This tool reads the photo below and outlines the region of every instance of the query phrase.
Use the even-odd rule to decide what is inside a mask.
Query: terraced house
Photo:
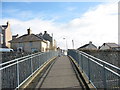
[[[51,36],[47,37],[51,39],[50,40],[48,39],[44,39],[43,36],[45,35],[40,34],[34,35],[36,34],[33,34],[30,28],[28,29],[27,30],[27,34],[25,34],[19,37],[17,35],[16,39],[14,36],[13,40],[10,41],[11,45],[11,48],[15,50],[15,51],[24,52],[37,52],[37,51],[41,52],[45,52],[50,50],[52,46],[51,47],[52,43],[51,45],[52,41],[53,41]],[[43,34],[46,34],[46,30],[45,33]]]
[[[120,46],[118,44],[114,43],[103,43],[103,44],[100,48],[99,46],[99,50],[119,50],[120,52]]]
[[[10,44],[9,41],[12,40],[12,33],[10,28],[10,24],[11,23],[7,22],[7,25],[0,25],[0,47],[5,48],[10,48]]]

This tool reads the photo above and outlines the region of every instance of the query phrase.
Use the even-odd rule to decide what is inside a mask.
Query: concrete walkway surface
[[[56,62],[55,62],[47,76],[44,81],[41,87],[42,88],[81,88],[78,80],[77,79],[77,78],[70,62],[69,58],[66,56],[62,56],[58,58],[57,58]]]

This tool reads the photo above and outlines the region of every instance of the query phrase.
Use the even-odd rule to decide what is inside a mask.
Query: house
[[[0,39],[1,47],[4,48],[10,48],[10,44],[9,41],[12,40],[12,32],[11,31],[9,22],[7,22],[7,25],[0,25]]]
[[[103,44],[100,48],[99,46],[99,50],[120,50],[120,46],[118,44],[114,43],[103,43]]]
[[[47,31],[44,31],[44,32],[43,36],[42,33],[36,35],[41,38],[42,38],[47,41],[49,42],[49,50],[57,50],[56,40],[53,40],[53,37],[48,34]]]
[[[22,52],[22,51],[25,52],[33,52],[37,51],[42,52],[46,52],[49,47],[49,42],[46,40],[45,40],[41,37],[34,34],[32,34],[32,32],[30,28],[28,29],[27,30],[27,34],[25,34],[19,37],[15,37],[14,39],[10,41],[11,45],[11,48],[17,51]]]
[[[97,47],[93,44],[92,44],[91,40],[89,43],[82,46],[77,49],[80,50],[97,50]]]
[[[53,50],[57,51],[57,43],[55,39],[53,41],[52,51]]]
[[[13,35],[12,38],[13,39],[15,39],[19,37],[18,33],[17,35]]]

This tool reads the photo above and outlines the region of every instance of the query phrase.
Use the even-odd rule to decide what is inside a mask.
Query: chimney
[[[9,23],[9,21],[7,21],[7,26]]]
[[[7,26],[10,25],[8,20],[7,22]]]
[[[31,28],[27,29],[28,35],[31,35],[32,33],[31,29],[29,29]]]
[[[90,41],[89,44],[92,44],[92,41]]]
[[[42,36],[42,33],[38,34],[41,36]]]
[[[47,31],[44,31],[44,34],[47,34]]]

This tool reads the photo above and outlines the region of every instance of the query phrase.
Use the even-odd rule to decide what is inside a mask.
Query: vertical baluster
[[[108,89],[107,88],[106,81],[106,76],[105,65],[103,65],[103,80],[104,90]]]
[[[83,57],[81,53],[81,62],[82,74],[83,72]]]
[[[17,79],[18,89],[19,87],[19,62],[17,58]]]
[[[30,58],[31,60],[31,74],[33,74],[33,59],[32,54]]]
[[[90,67],[91,69],[90,64],[90,58],[88,56],[88,72],[89,84],[91,79],[90,72]]]

